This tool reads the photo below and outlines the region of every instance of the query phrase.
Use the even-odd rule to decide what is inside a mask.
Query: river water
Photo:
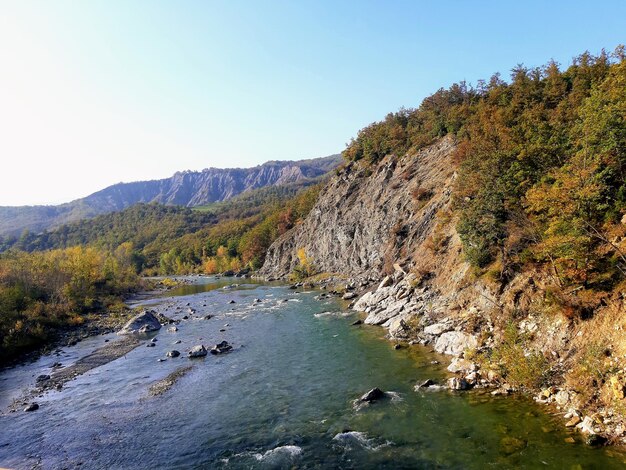
[[[482,392],[414,391],[414,384],[427,378],[444,381],[446,359],[418,346],[395,351],[381,328],[350,325],[358,316],[343,312],[340,301],[316,298],[320,292],[297,292],[278,285],[248,284],[229,289],[230,280],[201,277],[201,284],[189,286],[143,303],[179,319],[191,308],[197,311],[192,318],[179,324],[177,333],[159,330],[155,347],[140,346],[127,355],[68,382],[61,391],[49,393],[37,399],[41,409],[31,412],[0,413],[0,467],[15,468],[181,469],[192,468],[391,468],[458,469],[519,468],[608,469],[625,467],[626,456],[615,449],[592,449],[580,443],[568,443],[564,440],[573,435],[532,401],[517,397],[494,397]],[[91,338],[59,354],[0,373],[0,400],[3,408],[41,373],[49,373],[52,362],[61,361],[65,366],[114,336]],[[211,345],[225,339],[235,347],[231,353],[188,360],[185,352],[195,344]],[[150,386],[185,366],[192,366],[170,389],[155,397],[149,393]],[[354,406],[354,399],[375,386],[390,392],[391,398],[363,407]],[[182,356],[158,362],[172,348],[180,351]],[[202,318],[207,314],[215,315],[209,321]]]

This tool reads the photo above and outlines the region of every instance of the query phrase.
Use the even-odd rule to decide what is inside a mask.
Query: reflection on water
[[[47,468],[208,468],[624,468],[624,456],[616,451],[566,443],[568,432],[532,402],[521,398],[495,398],[483,393],[414,392],[414,383],[429,378],[442,382],[446,376],[445,367],[431,362],[441,358],[420,347],[394,350],[379,327],[351,326],[354,317],[315,314],[340,310],[334,300],[315,301],[315,293],[297,293],[283,287],[247,283],[242,289],[222,289],[238,279],[203,278],[203,286],[186,286],[160,299],[156,308],[177,319],[195,310],[190,320],[181,322],[176,333],[161,329],[154,348],[139,347],[126,356],[75,379],[62,390],[40,399],[41,409],[33,413],[3,414],[0,418],[0,444],[0,467],[28,468],[39,462]],[[224,339],[235,346],[233,353],[190,361],[184,353],[195,344],[212,345]],[[154,398],[147,394],[151,385],[188,364],[192,366],[168,391]],[[395,398],[356,408],[353,400],[375,386],[396,393]],[[180,357],[159,362],[171,348],[183,352]],[[25,374],[39,373],[31,368]]]

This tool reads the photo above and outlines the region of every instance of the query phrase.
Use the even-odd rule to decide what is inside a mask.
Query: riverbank
[[[566,428],[578,431],[585,442],[592,446],[612,445],[624,448],[626,444],[626,416],[618,410],[601,404],[597,398],[590,400],[564,382],[563,373],[571,364],[564,352],[553,344],[546,352],[550,359],[563,357],[552,365],[542,356],[529,354],[525,348],[533,333],[541,339],[541,334],[574,336],[570,330],[566,333],[568,324],[554,317],[551,325],[540,325],[538,320],[526,319],[517,326],[500,324],[485,314],[492,305],[474,305],[467,309],[450,308],[460,300],[437,292],[420,276],[397,269],[395,274],[380,280],[366,278],[352,279],[336,275],[322,276],[322,280],[308,280],[301,284],[321,287],[333,295],[350,302],[349,308],[362,314],[361,320],[365,324],[380,326],[386,329],[388,339],[400,347],[404,345],[424,345],[450,358],[446,368],[451,375],[444,384],[431,384],[459,392],[489,388],[492,396],[523,395],[546,407],[547,412],[558,417]],[[606,384],[609,394],[624,398],[624,392],[619,380]],[[491,300],[484,292],[485,304]],[[427,382],[416,386],[429,387]],[[599,388],[605,384],[595,384]]]

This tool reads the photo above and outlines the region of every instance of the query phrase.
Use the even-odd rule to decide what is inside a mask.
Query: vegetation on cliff
[[[504,281],[520,269],[541,266],[548,267],[557,287],[579,286],[578,296],[562,307],[573,315],[582,315],[600,299],[593,293],[611,291],[624,280],[626,273],[626,224],[622,223],[626,207],[626,51],[619,46],[612,54],[602,53],[597,56],[585,53],[575,58],[572,64],[562,71],[555,61],[534,69],[516,65],[508,83],[497,74],[473,87],[463,82],[438,91],[413,110],[402,109],[361,130],[344,152],[345,159],[373,164],[390,154],[401,157],[427,145],[446,135],[454,135],[458,142],[456,157],[459,163],[456,196],[457,230],[462,240],[466,259],[477,268],[488,268]]]

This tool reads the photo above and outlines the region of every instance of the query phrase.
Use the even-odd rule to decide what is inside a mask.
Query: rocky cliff
[[[346,279],[339,287],[361,293],[352,305],[365,315],[364,323],[386,327],[393,341],[430,345],[437,351],[453,357],[449,387],[455,389],[494,386],[493,394],[507,394],[518,388],[535,393],[537,402],[549,404],[565,415],[569,426],[577,426],[591,442],[602,442],[602,435],[626,441],[626,424],[618,411],[626,399],[626,364],[621,359],[626,352],[621,316],[626,309],[626,296],[607,297],[595,311],[584,320],[569,318],[559,310],[553,280],[539,267],[518,272],[506,277],[487,272],[478,273],[465,262],[452,205],[455,178],[455,142],[449,137],[404,158],[388,156],[374,166],[351,162],[329,181],[306,220],[276,241],[269,250],[261,274],[274,278],[285,278],[301,261],[303,252],[318,272],[334,273],[336,279]],[[356,298],[350,291],[344,298]]]
[[[297,161],[272,161],[253,168],[243,169],[223,169],[211,168],[197,172],[191,171],[179,172],[167,179],[117,184],[70,203],[54,206],[0,207],[0,235],[18,235],[25,229],[35,232],[67,223],[105,213],[122,210],[137,203],[157,202],[162,204],[177,205],[192,207],[225,200],[244,192],[267,186],[298,183],[320,177],[337,166],[341,160],[339,154],[323,158]]]
[[[454,141],[448,138],[419,152],[411,158],[398,159],[389,156],[373,169],[353,162],[347,165],[324,187],[317,203],[305,221],[273,244],[268,253],[261,274],[273,277],[284,277],[298,264],[297,249],[304,249],[319,271],[346,274],[359,277],[378,276],[392,272],[394,263],[409,269],[415,264],[414,256],[416,248],[424,243],[434,226],[436,214],[448,207],[451,201],[451,186],[455,177],[453,160]]]

